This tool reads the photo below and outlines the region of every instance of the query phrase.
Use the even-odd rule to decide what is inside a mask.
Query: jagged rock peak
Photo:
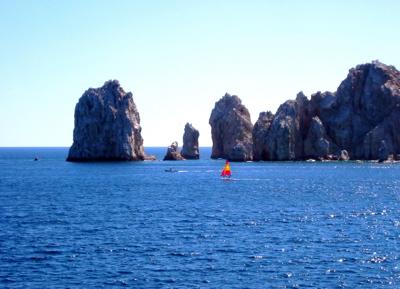
[[[178,143],[179,142],[175,141],[167,148],[167,152],[163,160],[165,161],[168,160],[184,160],[184,157],[182,157],[178,150]]]
[[[261,121],[254,126],[258,128],[253,131],[253,139],[258,140],[261,133],[263,141],[254,141],[255,160],[299,160],[307,158],[326,159],[374,159],[383,161],[393,155],[395,159],[400,152],[400,134],[397,129],[400,125],[400,72],[393,66],[386,65],[378,61],[373,61],[372,63],[362,64],[350,69],[348,75],[341,83],[335,93],[329,92],[318,92],[312,95],[309,101],[303,93],[299,93],[295,100],[289,100],[280,106],[272,121]]]
[[[225,94],[220,100],[216,102],[214,109],[215,113],[215,117],[219,117],[218,118],[223,116],[227,110],[233,110],[238,108],[242,108],[246,109],[242,104],[242,102],[240,98],[236,95],[230,95],[229,93],[225,93]]]
[[[133,100],[132,93],[124,91],[117,80],[111,80],[104,83],[103,87],[95,88],[89,88],[80,98],[75,108],[75,124],[73,136],[73,144],[70,149],[67,161],[116,161],[121,160],[126,161],[143,160],[147,158],[144,152],[139,113]]]
[[[388,99],[389,93],[392,97],[393,93],[398,96],[400,92],[400,72],[393,66],[389,66],[378,61],[374,61],[371,63],[362,64],[350,69],[346,79],[342,81],[337,91],[338,104],[350,102],[354,108],[359,109],[359,113],[372,113],[371,118],[376,121],[375,117],[379,117],[374,114],[377,110],[381,110],[383,106],[392,104],[391,99]],[[367,101],[375,102],[372,103],[379,106],[375,108],[365,106]]]
[[[232,161],[247,161],[252,160],[252,125],[249,112],[243,104],[238,96],[226,93],[220,100],[216,102],[211,114],[209,121],[211,127],[211,131],[213,143],[211,158],[217,159],[218,158],[228,159]]]
[[[184,130],[183,141],[183,146],[181,151],[181,155],[186,159],[199,159],[199,144],[198,140],[199,136],[199,131],[192,126],[192,124],[186,123]]]
[[[391,128],[394,124],[395,120],[398,116],[398,111],[400,104],[400,72],[393,66],[386,65],[376,60],[371,63],[358,65],[354,68],[350,69],[346,79],[343,80],[337,91],[331,99],[331,108],[320,110],[320,117],[325,126],[330,137],[339,147],[348,151],[351,158],[356,159],[379,159],[379,149],[382,139],[387,145],[388,151],[395,151],[399,146],[398,142],[394,136],[398,134]]]

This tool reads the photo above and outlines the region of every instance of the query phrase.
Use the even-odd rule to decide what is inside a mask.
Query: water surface
[[[359,163],[323,163],[286,162],[231,163],[234,181],[223,181],[219,176],[224,160],[209,160],[210,149],[202,149],[202,160],[175,162],[69,163],[64,161],[67,153],[67,148],[0,148],[0,288],[99,288],[120,287],[143,288],[399,288],[400,264],[398,245],[400,238],[400,166],[395,164]],[[166,149],[148,148],[147,152],[162,157]],[[169,168],[176,169],[175,173],[164,172]],[[32,161],[37,156],[40,161]]]

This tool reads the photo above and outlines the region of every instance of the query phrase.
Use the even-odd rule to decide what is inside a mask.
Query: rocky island
[[[213,142],[211,158],[215,159],[219,158],[228,159],[232,161],[250,161],[253,157],[252,125],[249,112],[243,104],[238,96],[226,93],[219,101],[215,103],[215,107],[212,111],[209,121],[211,128],[212,140]]]
[[[385,161],[389,159],[400,159],[400,73],[396,68],[377,61],[353,67],[335,92],[317,92],[309,99],[301,92],[293,99],[281,104],[275,114],[269,111],[261,112],[253,127],[249,112],[238,96],[227,94],[216,102],[209,119],[213,144],[211,158],[221,158],[233,161],[287,161],[312,159],[319,160],[345,160],[352,159]],[[141,133],[140,118],[131,93],[123,90],[118,81],[107,81],[101,88],[90,88],[83,94],[75,108],[74,142],[69,151],[67,161],[106,161],[155,159],[145,155]],[[185,126],[182,151],[178,152],[178,145],[175,141],[168,148],[165,160],[199,159],[198,137],[200,133],[188,122]]]
[[[180,153],[178,147],[178,142],[174,141],[167,149],[166,155],[163,160],[178,160],[195,159],[199,159],[199,144],[198,146],[199,131],[190,124],[186,123],[184,130],[183,141],[183,147]]]
[[[181,151],[181,155],[186,159],[199,159],[199,144],[198,140],[199,136],[199,131],[192,126],[191,124],[187,123],[186,124],[184,129],[183,142],[183,146]]]
[[[253,129],[253,140],[254,160],[267,160],[278,161],[285,160],[326,159],[349,159],[378,160],[383,161],[389,158],[396,158],[400,151],[400,73],[394,67],[376,61],[351,68],[346,79],[342,81],[336,92],[317,92],[308,99],[301,91],[294,100],[289,100],[282,104],[274,115],[270,112],[261,113]]]
[[[124,91],[117,80],[106,81],[102,87],[98,88],[91,88],[86,91],[79,100],[75,108],[75,125],[73,135],[73,144],[70,149],[68,154],[67,161],[75,162],[98,161],[136,161],[155,158],[145,154],[143,144],[143,139],[141,135],[141,130],[139,113],[133,100],[132,93]]]
[[[178,149],[178,143],[179,142],[175,141],[167,148],[167,150],[166,154],[163,159],[164,161],[169,160],[175,160],[173,161],[180,160],[185,160],[185,159],[181,154]]]

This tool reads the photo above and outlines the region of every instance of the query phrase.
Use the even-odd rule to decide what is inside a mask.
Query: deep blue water
[[[224,160],[209,160],[210,149],[202,149],[202,160],[175,162],[69,163],[64,161],[68,150],[64,148],[0,148],[0,288],[107,288],[112,287],[149,288],[400,288],[400,165],[369,163],[288,163],[282,162],[232,163],[234,181],[222,181],[219,176]],[[166,149],[150,148],[146,151],[162,157]],[[164,171],[169,167],[179,171],[173,174]],[[36,155],[41,159],[36,162],[32,160]]]

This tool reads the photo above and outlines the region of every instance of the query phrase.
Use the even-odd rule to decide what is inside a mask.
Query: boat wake
[[[264,178],[221,178],[222,180],[233,181],[269,181],[272,179]]]

